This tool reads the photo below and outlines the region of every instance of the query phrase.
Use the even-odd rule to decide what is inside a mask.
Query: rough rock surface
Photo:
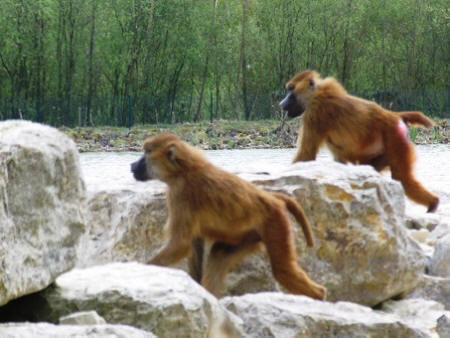
[[[163,227],[167,218],[167,213],[165,201],[165,187],[161,184],[154,187],[150,190],[148,185],[142,184],[137,184],[134,190],[121,190],[101,191],[89,193],[87,220],[89,226],[80,246],[80,250],[78,266],[83,267],[117,261],[135,261],[145,263],[164,242]]]
[[[7,324],[0,324],[0,337],[9,338],[54,338],[93,337],[138,338],[152,338],[156,336],[148,332],[124,325],[57,325],[46,323],[9,323]]]
[[[433,300],[442,304],[445,306],[445,309],[450,311],[450,278],[436,277],[434,276],[424,275],[420,283],[409,293],[403,298],[421,298],[427,300]]]
[[[440,338],[446,338],[450,337],[450,316],[443,315],[437,319],[437,326],[436,330]]]
[[[40,293],[40,297],[45,298],[46,306],[41,307],[36,319],[40,321],[57,322],[60,317],[76,311],[95,311],[109,323],[125,324],[140,328],[162,337],[172,336],[177,337],[185,336],[196,337],[220,337],[226,334],[239,336],[240,320],[220,305],[217,299],[195,282],[184,272],[179,270],[134,263],[113,263],[84,269],[75,269],[57,278],[54,286]]]
[[[0,304],[5,304],[12,299],[41,290],[49,285],[57,276],[73,267],[76,259],[76,248],[80,235],[84,232],[85,224],[82,213],[85,196],[85,187],[80,175],[79,157],[74,142],[56,129],[38,124],[24,121],[8,121],[0,123]]]
[[[435,248],[434,254],[431,260],[429,268],[429,274],[444,277],[450,277],[450,233],[449,233],[437,241]]]
[[[372,306],[403,292],[410,290],[417,284],[424,270],[425,261],[423,252],[417,242],[410,238],[404,226],[404,194],[399,183],[383,177],[367,166],[352,166],[331,162],[325,167],[320,162],[296,163],[285,171],[272,176],[247,177],[267,189],[284,192],[293,196],[302,204],[313,228],[316,245],[312,250],[306,247],[303,235],[298,226],[295,227],[300,264],[307,271],[311,278],[327,287],[329,300],[344,300]],[[254,279],[258,279],[257,273],[253,274],[252,259],[245,268]]]
[[[427,244],[428,242],[428,238],[430,234],[430,232],[426,229],[421,229],[417,230],[413,229],[408,231],[409,235],[417,241],[422,244]]]
[[[442,222],[442,216],[437,214],[432,214],[428,213],[424,214],[423,212],[417,213],[419,212],[410,212],[405,215],[406,219],[406,223],[405,224],[408,228],[413,229],[419,230],[424,228],[431,232]]]
[[[313,300],[307,297],[282,294],[278,293],[262,293],[222,298],[221,303],[228,309],[242,318],[244,323],[245,337],[371,337],[396,338],[427,337],[427,332],[414,328],[403,322],[396,315],[387,315],[364,306],[346,302],[331,303]]]
[[[435,335],[437,324],[437,320],[443,315],[450,315],[450,312],[445,310],[443,305],[437,302],[423,299],[408,299],[406,300],[394,301],[390,300],[382,304],[381,310],[387,313],[391,313],[401,318],[403,322],[407,323],[410,326],[420,331],[426,332],[431,336],[437,336]]]
[[[104,318],[98,315],[96,311],[87,311],[83,312],[77,312],[60,318],[59,321],[60,324],[71,325],[91,325],[106,324],[106,322]]]
[[[448,234],[450,233],[450,218],[448,217],[444,217],[446,218],[441,218],[441,222],[434,228],[430,234],[429,239],[430,244],[435,245],[437,241],[444,237]]]

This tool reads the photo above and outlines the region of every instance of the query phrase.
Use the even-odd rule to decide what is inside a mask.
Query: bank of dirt
[[[229,121],[221,120],[211,123],[207,122],[164,125],[149,125],[135,126],[131,128],[109,127],[59,128],[65,133],[71,137],[76,143],[80,152],[112,151],[116,152],[127,151],[141,151],[143,142],[146,137],[162,132],[173,132],[179,135],[183,139],[200,148],[209,150],[220,149],[278,148],[286,148],[295,147],[300,119],[283,122],[272,120],[250,121]],[[426,129],[410,127],[410,137],[415,144],[450,143],[450,120],[446,119],[436,120],[436,125],[432,128]]]

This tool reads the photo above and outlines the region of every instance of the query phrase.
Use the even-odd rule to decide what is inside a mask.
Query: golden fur
[[[320,299],[325,297],[326,289],[312,281],[298,265],[293,235],[290,226],[288,211],[292,213],[301,225],[306,237],[308,245],[313,246],[312,231],[300,205],[289,196],[265,191],[255,185],[217,167],[208,161],[199,150],[182,141],[176,135],[164,133],[146,140],[144,145],[145,155],[145,165],[149,179],[152,175],[168,184],[167,199],[169,215],[166,225],[169,237],[167,245],[148,263],[167,266],[191,254],[197,262],[191,262],[194,278],[201,279],[202,285],[214,294],[219,295],[226,274],[232,267],[247,255],[260,249],[263,243],[267,250],[275,278],[290,292]],[[203,245],[197,239],[208,239],[214,243],[208,256],[203,274],[198,261],[202,256]],[[195,248],[193,253],[191,249],[193,243]]]

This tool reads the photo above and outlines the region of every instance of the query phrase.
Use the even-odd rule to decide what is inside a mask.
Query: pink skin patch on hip
[[[402,121],[404,120],[399,119],[398,121],[397,130],[400,136],[404,137],[402,138],[407,138],[408,136],[408,130],[407,125]]]

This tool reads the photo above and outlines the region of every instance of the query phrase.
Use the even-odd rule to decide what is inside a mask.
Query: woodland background
[[[0,0],[0,119],[23,118],[59,126],[81,126],[104,125],[129,126],[134,124],[165,123],[220,119],[238,119],[253,120],[279,117],[277,103],[284,94],[283,84],[295,73],[306,68],[315,69],[326,75],[336,76],[352,93],[381,103],[388,108],[421,110],[433,117],[449,117],[449,72],[450,12],[448,0],[159,0]]]

